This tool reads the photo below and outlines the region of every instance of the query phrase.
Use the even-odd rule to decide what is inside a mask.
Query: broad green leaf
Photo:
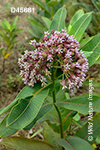
[[[41,24],[30,18],[28,18],[29,21],[32,26],[36,28],[39,32],[43,33],[44,29],[44,26]]]
[[[34,88],[27,86],[25,86],[19,93],[16,97],[13,102],[8,105],[8,106],[3,109],[0,109],[0,115],[1,115],[9,111],[13,106],[17,104],[17,102],[19,99],[23,99],[27,97],[34,95],[32,94],[34,93],[38,90],[39,86],[36,87],[38,88]]]
[[[48,94],[48,89],[44,89],[43,88],[39,89],[36,93],[33,94],[32,98],[28,97],[30,98],[20,100],[18,104],[13,107],[8,117],[7,122],[7,126],[14,129],[21,129],[23,128],[32,122],[33,120],[37,115],[42,105],[44,100]]]
[[[100,11],[100,10],[97,4],[97,0],[91,0],[98,12]]]
[[[80,40],[84,32],[88,26],[90,22],[92,17],[92,13],[87,13],[83,15],[72,25],[72,26],[69,32],[68,33],[69,35],[73,35],[77,40],[77,41],[81,41]]]
[[[79,9],[81,10],[78,10],[72,18],[70,22],[71,27],[78,19],[84,15],[84,13],[83,9]]]
[[[32,1],[43,9],[50,14],[50,10],[48,6],[44,3],[39,0],[32,0]]]
[[[60,139],[60,134],[54,132],[52,128],[45,122],[44,121],[43,128],[43,133],[44,141],[51,144],[51,145],[57,149],[61,150],[61,148],[56,141],[59,137]]]
[[[61,101],[65,99],[66,99],[65,92],[65,91],[61,89],[62,90],[58,90],[60,91],[56,94],[56,98],[57,102]]]
[[[36,29],[35,31],[32,29],[27,29],[31,36],[36,38],[40,38],[42,34]]]
[[[53,146],[43,141],[41,141],[30,139],[19,137],[6,137],[8,138],[3,138],[1,142],[3,144],[7,146],[15,149],[26,150],[55,150],[55,148],[53,148]]]
[[[2,120],[2,122],[0,124],[0,137],[4,137],[15,134],[18,130],[11,129],[6,126],[6,120],[9,114]]]
[[[43,17],[38,17],[38,18],[32,15],[31,15],[27,18],[29,18],[36,21],[37,22],[41,24],[43,24],[43,22],[41,18]]]
[[[99,145],[100,143],[100,137],[99,135],[96,139],[96,141]]]
[[[53,106],[51,110],[36,122],[39,124],[40,124],[44,122],[44,121],[48,121],[46,122],[48,123],[50,127],[52,127],[55,132],[59,133],[59,125],[57,112],[54,106]],[[71,117],[72,117],[77,113],[75,111],[71,111],[63,108],[61,107],[59,108],[60,110],[63,122],[63,128],[65,132],[68,127],[70,122]]]
[[[78,137],[70,136],[65,139],[57,139],[57,143],[61,146],[62,146],[66,149],[64,150],[94,150],[94,148],[86,141]]]
[[[99,57],[95,63],[96,64],[100,64],[100,55]]]
[[[77,136],[85,140],[91,144],[93,144],[96,138],[96,137],[100,135],[100,114],[99,114],[95,116],[94,116],[93,120],[89,123],[89,120],[88,122],[85,126],[76,132],[76,136]],[[90,135],[91,136],[93,137],[92,141],[91,139]],[[92,134],[87,134],[90,133],[91,133],[92,131]]]
[[[88,37],[84,39],[81,39],[80,42],[80,47],[82,47],[87,43],[94,37],[92,36],[93,37]]]
[[[83,51],[83,54],[86,56],[84,57],[88,57],[94,52],[87,51]]]
[[[50,30],[55,29],[53,30],[61,31],[61,29],[64,29],[65,25],[65,20],[67,11],[65,11],[67,10],[63,7],[59,9],[54,16],[53,21],[52,21],[50,26]]]
[[[98,34],[92,38],[89,42],[85,44],[82,48],[83,51],[92,51],[93,53],[88,57],[89,67],[93,65],[96,61],[100,55],[100,34]]]
[[[4,23],[8,30],[10,30],[11,27],[7,19],[4,19]]]
[[[47,4],[48,6],[53,7],[58,3],[61,1],[59,0],[50,0]]]
[[[29,125],[24,128],[24,130],[28,130],[32,128],[39,119],[41,118],[48,112],[52,109],[53,105],[51,104],[46,104],[42,106],[39,112],[35,118]]]
[[[100,82],[94,81],[93,82],[93,87],[100,87]],[[89,86],[89,81],[87,80],[88,81],[84,81],[82,86]]]
[[[42,19],[45,23],[48,29],[50,28],[51,20],[45,17],[42,17]]]
[[[17,22],[18,18],[18,16],[16,16],[13,20],[11,24],[11,27],[15,26]]]
[[[84,96],[80,96],[73,98],[64,100],[63,102],[57,102],[56,105],[70,110],[74,110],[85,115],[87,115],[89,112],[88,113],[89,109],[89,102],[88,97],[89,99],[89,95],[82,95]],[[98,112],[100,112],[100,97],[98,96],[93,96],[92,105],[93,103],[92,108],[93,106],[93,111]]]
[[[51,110],[40,119],[36,122],[39,124],[40,124],[47,120],[52,120],[52,122],[58,123],[57,113],[54,107],[54,105]]]

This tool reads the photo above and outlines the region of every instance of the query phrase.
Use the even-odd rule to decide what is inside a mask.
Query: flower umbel
[[[30,86],[34,86],[34,83],[38,82],[36,81],[40,81],[42,82],[42,86],[45,86],[47,82],[47,79],[51,80],[51,68],[56,66],[54,66],[53,67],[54,61],[56,65],[60,67],[64,74],[63,79],[61,82],[61,83],[63,87],[62,89],[66,89],[73,90],[80,87],[85,78],[87,70],[88,70],[88,65],[87,58],[85,58],[85,56],[80,48],[79,42],[73,36],[69,36],[66,31],[67,30],[62,29],[62,32],[52,30],[51,33],[47,32],[44,32],[44,37],[42,40],[42,42],[37,43],[36,40],[31,41],[30,44],[34,46],[35,50],[33,51],[28,51],[26,50],[24,55],[19,59],[19,63],[21,70],[21,76],[23,77],[24,83],[29,85]]]

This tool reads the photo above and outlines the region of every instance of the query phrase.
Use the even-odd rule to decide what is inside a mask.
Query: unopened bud
[[[67,52],[67,49],[65,48],[64,47],[63,52]]]
[[[58,48],[62,48],[62,47],[61,43],[59,46],[58,44]]]
[[[64,72],[67,73],[68,73],[69,70],[68,69],[64,69]]]
[[[58,57],[62,57],[62,54],[57,54]]]
[[[64,59],[64,63],[68,63],[68,60],[66,59]]]
[[[40,60],[39,59],[38,64],[41,64],[43,62]]]
[[[73,52],[71,53],[72,57],[75,53]]]
[[[84,59],[80,59],[79,58],[78,63],[84,63],[86,61]]]
[[[46,58],[47,56],[47,54],[45,53],[43,53],[43,57]]]

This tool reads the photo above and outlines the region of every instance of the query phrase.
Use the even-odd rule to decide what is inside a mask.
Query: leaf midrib
[[[37,95],[39,92],[41,92],[42,90],[51,84],[52,84],[52,82],[50,82],[48,85],[42,88],[35,93],[35,94],[33,94],[33,97],[30,99],[30,101],[27,106],[25,107],[24,111],[22,111],[22,113],[12,122],[10,124],[7,124],[7,126],[10,126],[12,124],[17,121],[16,120],[18,120],[18,118],[20,118],[20,116],[22,116],[22,115],[26,110],[35,96],[35,95]],[[11,115],[9,114],[8,118],[7,119],[8,120],[9,116]],[[17,104],[18,105],[18,104]],[[10,112],[11,113],[11,112]]]
[[[81,27],[88,18],[90,15],[90,13],[81,24],[77,30],[76,31],[74,35],[75,37],[77,33]]]

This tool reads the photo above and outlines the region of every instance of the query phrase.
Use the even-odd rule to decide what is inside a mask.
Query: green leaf
[[[93,53],[88,57],[89,67],[93,65],[96,61],[100,55],[100,34],[98,34],[92,38],[89,42],[85,44],[82,48],[83,51],[92,51]]]
[[[99,145],[100,143],[100,137],[99,135],[96,139],[96,141]]]
[[[92,13],[87,13],[83,15],[72,25],[72,26],[69,32],[68,33],[69,35],[73,35],[79,42],[84,32],[88,26],[90,22],[92,17]]]
[[[31,36],[36,38],[40,38],[42,34],[36,29],[35,31],[32,29],[27,29]]]
[[[40,110],[36,117],[35,118],[29,125],[24,128],[24,130],[28,130],[32,128],[39,119],[41,118],[52,109],[53,105],[51,104],[45,104],[47,105],[43,105]]]
[[[80,120],[80,116],[78,112],[73,118],[75,121],[79,121]]]
[[[54,105],[51,110],[40,119],[36,122],[39,124],[40,124],[47,120],[52,120],[52,122],[58,123],[57,113],[54,107]]]
[[[33,140],[34,139],[29,139],[18,137],[6,137],[8,138],[3,138],[1,142],[3,144],[10,147],[15,149],[28,150],[55,150],[55,148],[53,148],[53,146],[43,141]]]
[[[6,48],[0,48],[0,52],[2,52],[6,50]]]
[[[45,23],[48,29],[50,28],[51,20],[46,17],[42,17],[42,19]]]
[[[64,150],[86,150],[84,149],[89,150],[94,150],[94,148],[86,141],[78,137],[70,136],[65,139],[57,139],[57,143],[61,146],[62,146],[66,149]]]
[[[86,56],[84,57],[88,57],[94,52],[85,51],[83,51],[83,54]]]
[[[59,102],[65,99],[66,99],[65,92],[65,91],[61,89],[62,90],[58,90],[60,91],[56,94],[56,98],[57,102]]]
[[[50,14],[50,10],[48,6],[44,3],[39,0],[32,0],[32,1],[43,9]]]
[[[76,132],[76,136],[77,136],[87,141],[91,144],[93,144],[96,138],[96,137],[100,135],[100,114],[97,115],[93,117],[93,121],[90,122],[90,125],[88,120],[88,122],[85,126]],[[89,140],[89,138],[92,139],[88,136],[92,136],[94,138],[91,140]],[[90,133],[91,133],[92,131],[92,134],[87,134]]]
[[[4,19],[4,23],[8,30],[10,30],[11,27],[7,19]]]
[[[2,121],[0,124],[0,137],[4,137],[15,134],[18,130],[11,129],[6,126],[6,120],[9,114],[7,115],[6,116]]]
[[[14,129],[21,129],[23,128],[32,122],[33,120],[37,115],[42,105],[44,100],[48,94],[48,89],[44,89],[42,87],[39,91],[39,88],[38,90],[35,94],[34,92],[32,99],[30,96],[29,98],[20,100],[18,104],[15,106],[14,106],[9,115],[7,121],[7,126]]]
[[[19,29],[15,31],[14,34],[17,34],[23,32],[23,30],[21,29]]]
[[[36,28],[39,32],[43,33],[44,29],[44,26],[41,24],[30,18],[28,18],[29,21],[32,26]]]
[[[13,106],[17,104],[17,102],[19,99],[23,99],[27,97],[32,96],[34,92],[35,93],[38,89],[38,85],[37,88],[33,88],[28,86],[25,86],[19,93],[16,97],[13,102],[3,109],[0,109],[0,115],[1,115],[9,111]]]
[[[72,18],[70,22],[71,27],[79,18],[81,18],[84,14],[84,13],[83,9],[79,9],[81,10],[78,10]]]
[[[5,24],[6,23],[4,23],[0,21],[0,26],[1,24],[0,29],[4,29],[5,31],[9,31]]]
[[[43,131],[43,128],[41,128],[35,132],[30,138],[32,138],[39,134],[39,133]]]
[[[5,33],[4,32],[0,30],[0,36],[3,37],[4,37]]]
[[[87,43],[94,37],[92,36],[93,37],[88,37],[84,39],[81,39],[80,42],[80,46],[82,47]]]
[[[15,26],[18,20],[18,16],[16,16],[13,20],[11,24],[11,27]]]
[[[100,64],[100,56],[95,63],[96,64]]]
[[[73,98],[64,100],[63,102],[57,102],[56,105],[59,106],[63,106],[61,107],[71,110],[79,111],[78,112],[83,114],[86,115],[90,112],[88,112],[89,110],[89,99],[88,101],[89,95],[82,95],[84,96],[80,96]],[[98,112],[100,112],[100,97],[96,96],[93,96],[93,101],[92,99],[93,106],[92,104],[93,110],[93,111]]]
[[[53,30],[61,31],[61,29],[64,29],[65,25],[65,20],[67,11],[65,11],[67,10],[63,7],[59,9],[54,16],[53,21],[52,21],[50,26],[50,30],[55,29]]]
[[[97,5],[97,0],[91,0],[98,12],[100,11],[99,7]]]
[[[57,142],[56,141],[59,137],[60,139],[60,134],[54,132],[52,128],[45,122],[44,121],[43,128],[43,133],[44,141],[51,144],[51,145],[57,149],[61,150],[61,149]],[[59,148],[58,149],[58,147],[59,147]]]
[[[50,0],[47,4],[48,6],[53,7],[58,3],[61,1],[59,0]]]

